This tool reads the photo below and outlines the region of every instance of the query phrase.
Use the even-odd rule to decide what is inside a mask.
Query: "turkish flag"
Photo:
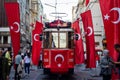
[[[113,60],[117,61],[118,54],[117,53],[114,48],[114,44],[118,43],[119,45],[120,43],[120,0],[99,0],[102,14],[104,25],[105,32],[107,43],[107,47],[110,52],[110,56],[114,59]],[[113,79],[111,80],[115,80],[117,79]]]
[[[89,10],[81,14],[82,19],[84,27],[84,30],[86,34],[85,36],[86,40],[86,47],[87,61],[87,68],[95,68],[96,66],[96,64],[95,53],[96,55],[95,50],[95,44],[94,35],[94,31],[92,21],[91,11]]]
[[[33,40],[32,49],[32,62],[34,65],[38,65],[38,61],[40,60],[40,55],[42,47],[42,41],[40,41],[40,34],[42,34],[43,28],[43,24],[37,21],[36,22],[35,28],[32,32],[32,42]]]
[[[9,2],[4,4],[5,6],[6,13],[8,21],[8,23],[10,30],[11,40],[13,49],[14,57],[15,59],[15,57],[18,53],[18,52],[20,49],[20,15],[19,4],[16,2],[12,3],[14,2]]]
[[[89,4],[89,0],[86,0],[86,4],[85,2],[86,6]]]
[[[76,64],[80,64],[84,63],[84,53],[83,44],[82,37],[79,25],[79,20],[75,20],[77,21],[73,22],[72,27],[74,29],[76,36],[77,38],[78,36],[78,40],[75,40],[75,60]]]

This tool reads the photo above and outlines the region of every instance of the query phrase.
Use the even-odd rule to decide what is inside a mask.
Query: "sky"
[[[44,14],[48,15],[47,16],[47,17],[50,21],[55,20],[55,17],[51,17],[56,15],[57,14],[53,14],[51,13],[55,13],[55,7],[48,6],[50,5],[54,6],[55,6],[55,2],[57,2],[56,8],[56,12],[59,13],[65,13],[63,14],[59,14],[59,16],[67,16],[65,17],[59,18],[65,21],[72,21],[72,6],[77,6],[78,0],[41,0],[41,1],[43,5]],[[49,4],[49,5],[45,5],[48,4]]]

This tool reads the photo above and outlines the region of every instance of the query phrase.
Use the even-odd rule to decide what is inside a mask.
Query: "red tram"
[[[74,73],[74,67],[75,63],[74,54],[75,56],[74,51],[74,32],[72,28],[71,30],[71,23],[69,22],[65,22],[61,20],[55,20],[55,21],[50,23],[46,23],[45,26],[46,27],[43,31],[42,37],[43,43],[43,63],[44,73],[47,74],[51,73],[60,74],[70,73]]]

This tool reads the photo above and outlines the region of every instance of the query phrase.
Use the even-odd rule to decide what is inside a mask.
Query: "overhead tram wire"
[[[55,12],[56,14],[57,12],[57,0],[55,0]],[[56,15],[55,19],[57,19],[58,14],[57,16],[57,14]]]
[[[79,2],[69,2],[65,3],[57,3],[58,5],[67,4],[72,4],[76,3],[77,4]],[[53,3],[49,3],[50,4],[55,4]],[[47,4],[47,3],[43,3],[43,4]]]

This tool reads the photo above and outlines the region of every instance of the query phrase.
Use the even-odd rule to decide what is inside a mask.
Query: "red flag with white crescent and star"
[[[15,59],[15,57],[18,53],[18,52],[20,49],[20,16],[19,3],[15,2],[14,3],[12,2],[8,2],[4,4],[5,6],[6,13],[9,27],[10,29],[11,40],[13,49],[14,57]]]
[[[43,28],[43,24],[37,21],[36,22],[35,28],[32,32],[32,62],[34,65],[38,65],[38,62],[40,58],[40,55],[42,47],[42,41],[40,41],[40,34],[42,34]]]
[[[79,24],[79,19],[77,20],[76,21],[72,23],[72,28],[74,29],[76,36],[77,38],[78,36],[78,40],[75,40],[75,62],[76,64],[80,64],[84,63],[84,54],[83,43],[80,29]]]
[[[114,44],[118,43],[119,45],[120,43],[120,0],[99,0],[102,14],[104,25],[105,32],[107,43],[107,47],[110,52],[110,56],[112,57],[114,61],[118,61],[117,60],[118,55],[114,48]],[[117,79],[113,79],[111,80],[115,80]]]
[[[89,10],[81,14],[82,19],[84,27],[84,30],[86,34],[85,36],[86,40],[86,47],[87,61],[87,66],[85,67],[90,68],[95,68],[96,66],[95,53],[95,45],[94,32],[93,26],[92,19],[91,11]]]

